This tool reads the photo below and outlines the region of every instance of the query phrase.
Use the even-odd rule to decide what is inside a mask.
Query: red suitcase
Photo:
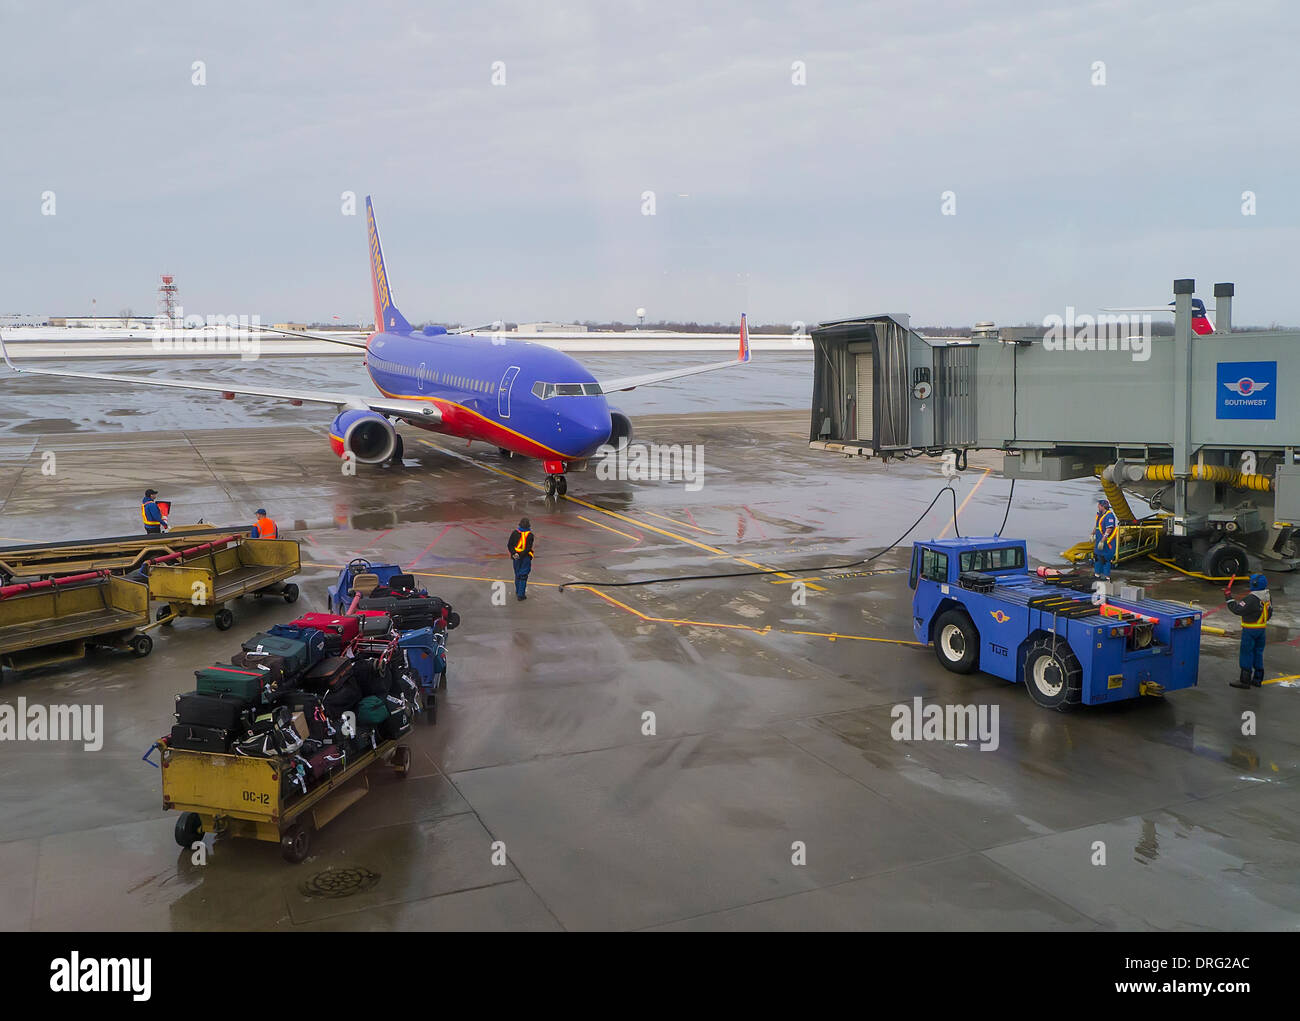
[[[308,613],[289,623],[294,626],[314,628],[323,631],[327,637],[327,652],[331,655],[338,655],[354,641],[360,631],[360,619],[354,616],[338,615],[323,613]]]

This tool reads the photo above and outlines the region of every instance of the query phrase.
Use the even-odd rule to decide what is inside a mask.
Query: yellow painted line
[[[566,583],[567,588],[590,592],[609,603],[626,611],[647,622],[670,624],[676,626],[694,626],[708,628],[743,630],[758,634],[768,634],[773,632],[826,638],[832,641],[841,639],[924,647],[914,641],[845,634],[774,628],[770,626],[757,627],[749,625],[699,621],[686,619],[654,617],[634,608],[598,590],[579,583]],[[493,583],[500,581],[505,582],[501,579],[476,576],[466,576],[443,573],[414,571],[410,573],[416,576]],[[530,586],[558,588],[558,583],[537,582],[530,579]],[[344,565],[317,564],[324,567],[340,567]]]
[[[707,534],[716,535],[721,533],[703,528],[699,526],[690,524],[664,515],[649,511],[643,512],[669,522]]]
[[[1262,683],[1266,685],[1289,681],[1292,681],[1300,679],[1300,674],[1295,674],[1291,675],[1286,675],[1268,679],[1265,679]]]
[[[608,526],[582,515],[578,515],[579,519],[603,529],[625,537],[635,542],[640,542],[641,536],[634,536],[629,533]]]
[[[563,498],[593,511],[601,513],[629,524],[692,546],[698,549],[732,560],[760,571],[771,571],[772,569],[748,559],[645,522],[619,513],[567,494]],[[475,459],[475,463],[502,476],[507,477],[540,491],[543,487],[523,478]],[[426,440],[420,440],[423,444],[433,449],[447,450],[439,445]],[[784,572],[774,571],[776,576],[789,580],[795,580],[793,576]],[[819,586],[811,584],[807,587],[820,591],[825,591]]]
[[[941,539],[946,536],[950,528],[954,525],[962,511],[991,472],[991,468],[985,468],[983,474],[965,498],[958,507],[956,511],[937,538]]]

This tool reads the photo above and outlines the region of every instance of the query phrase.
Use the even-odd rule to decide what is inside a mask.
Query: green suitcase
[[[265,679],[265,675],[260,671],[250,671],[226,664],[216,664],[211,667],[195,671],[197,692],[205,694],[216,695],[228,693],[253,702],[262,702]]]

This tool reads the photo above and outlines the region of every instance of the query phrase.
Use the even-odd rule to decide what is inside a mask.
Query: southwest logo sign
[[[990,613],[994,620],[999,624],[1004,623],[1010,619],[1009,615],[999,609],[990,611]]]
[[[1276,420],[1277,362],[1221,362],[1217,364],[1216,383],[1216,419],[1239,419]]]

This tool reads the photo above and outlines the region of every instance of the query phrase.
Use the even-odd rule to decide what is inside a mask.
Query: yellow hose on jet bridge
[[[1134,523],[1136,519],[1120,486],[1106,478],[1104,474],[1105,466],[1098,466],[1096,471],[1106,498],[1120,523]]]
[[[1228,484],[1235,488],[1265,492],[1271,491],[1272,481],[1268,476],[1257,474],[1246,474],[1229,467],[1212,465],[1193,465],[1191,469],[1191,477],[1197,480]],[[1169,482],[1174,480],[1172,464],[1146,466],[1145,478],[1149,480]]]

